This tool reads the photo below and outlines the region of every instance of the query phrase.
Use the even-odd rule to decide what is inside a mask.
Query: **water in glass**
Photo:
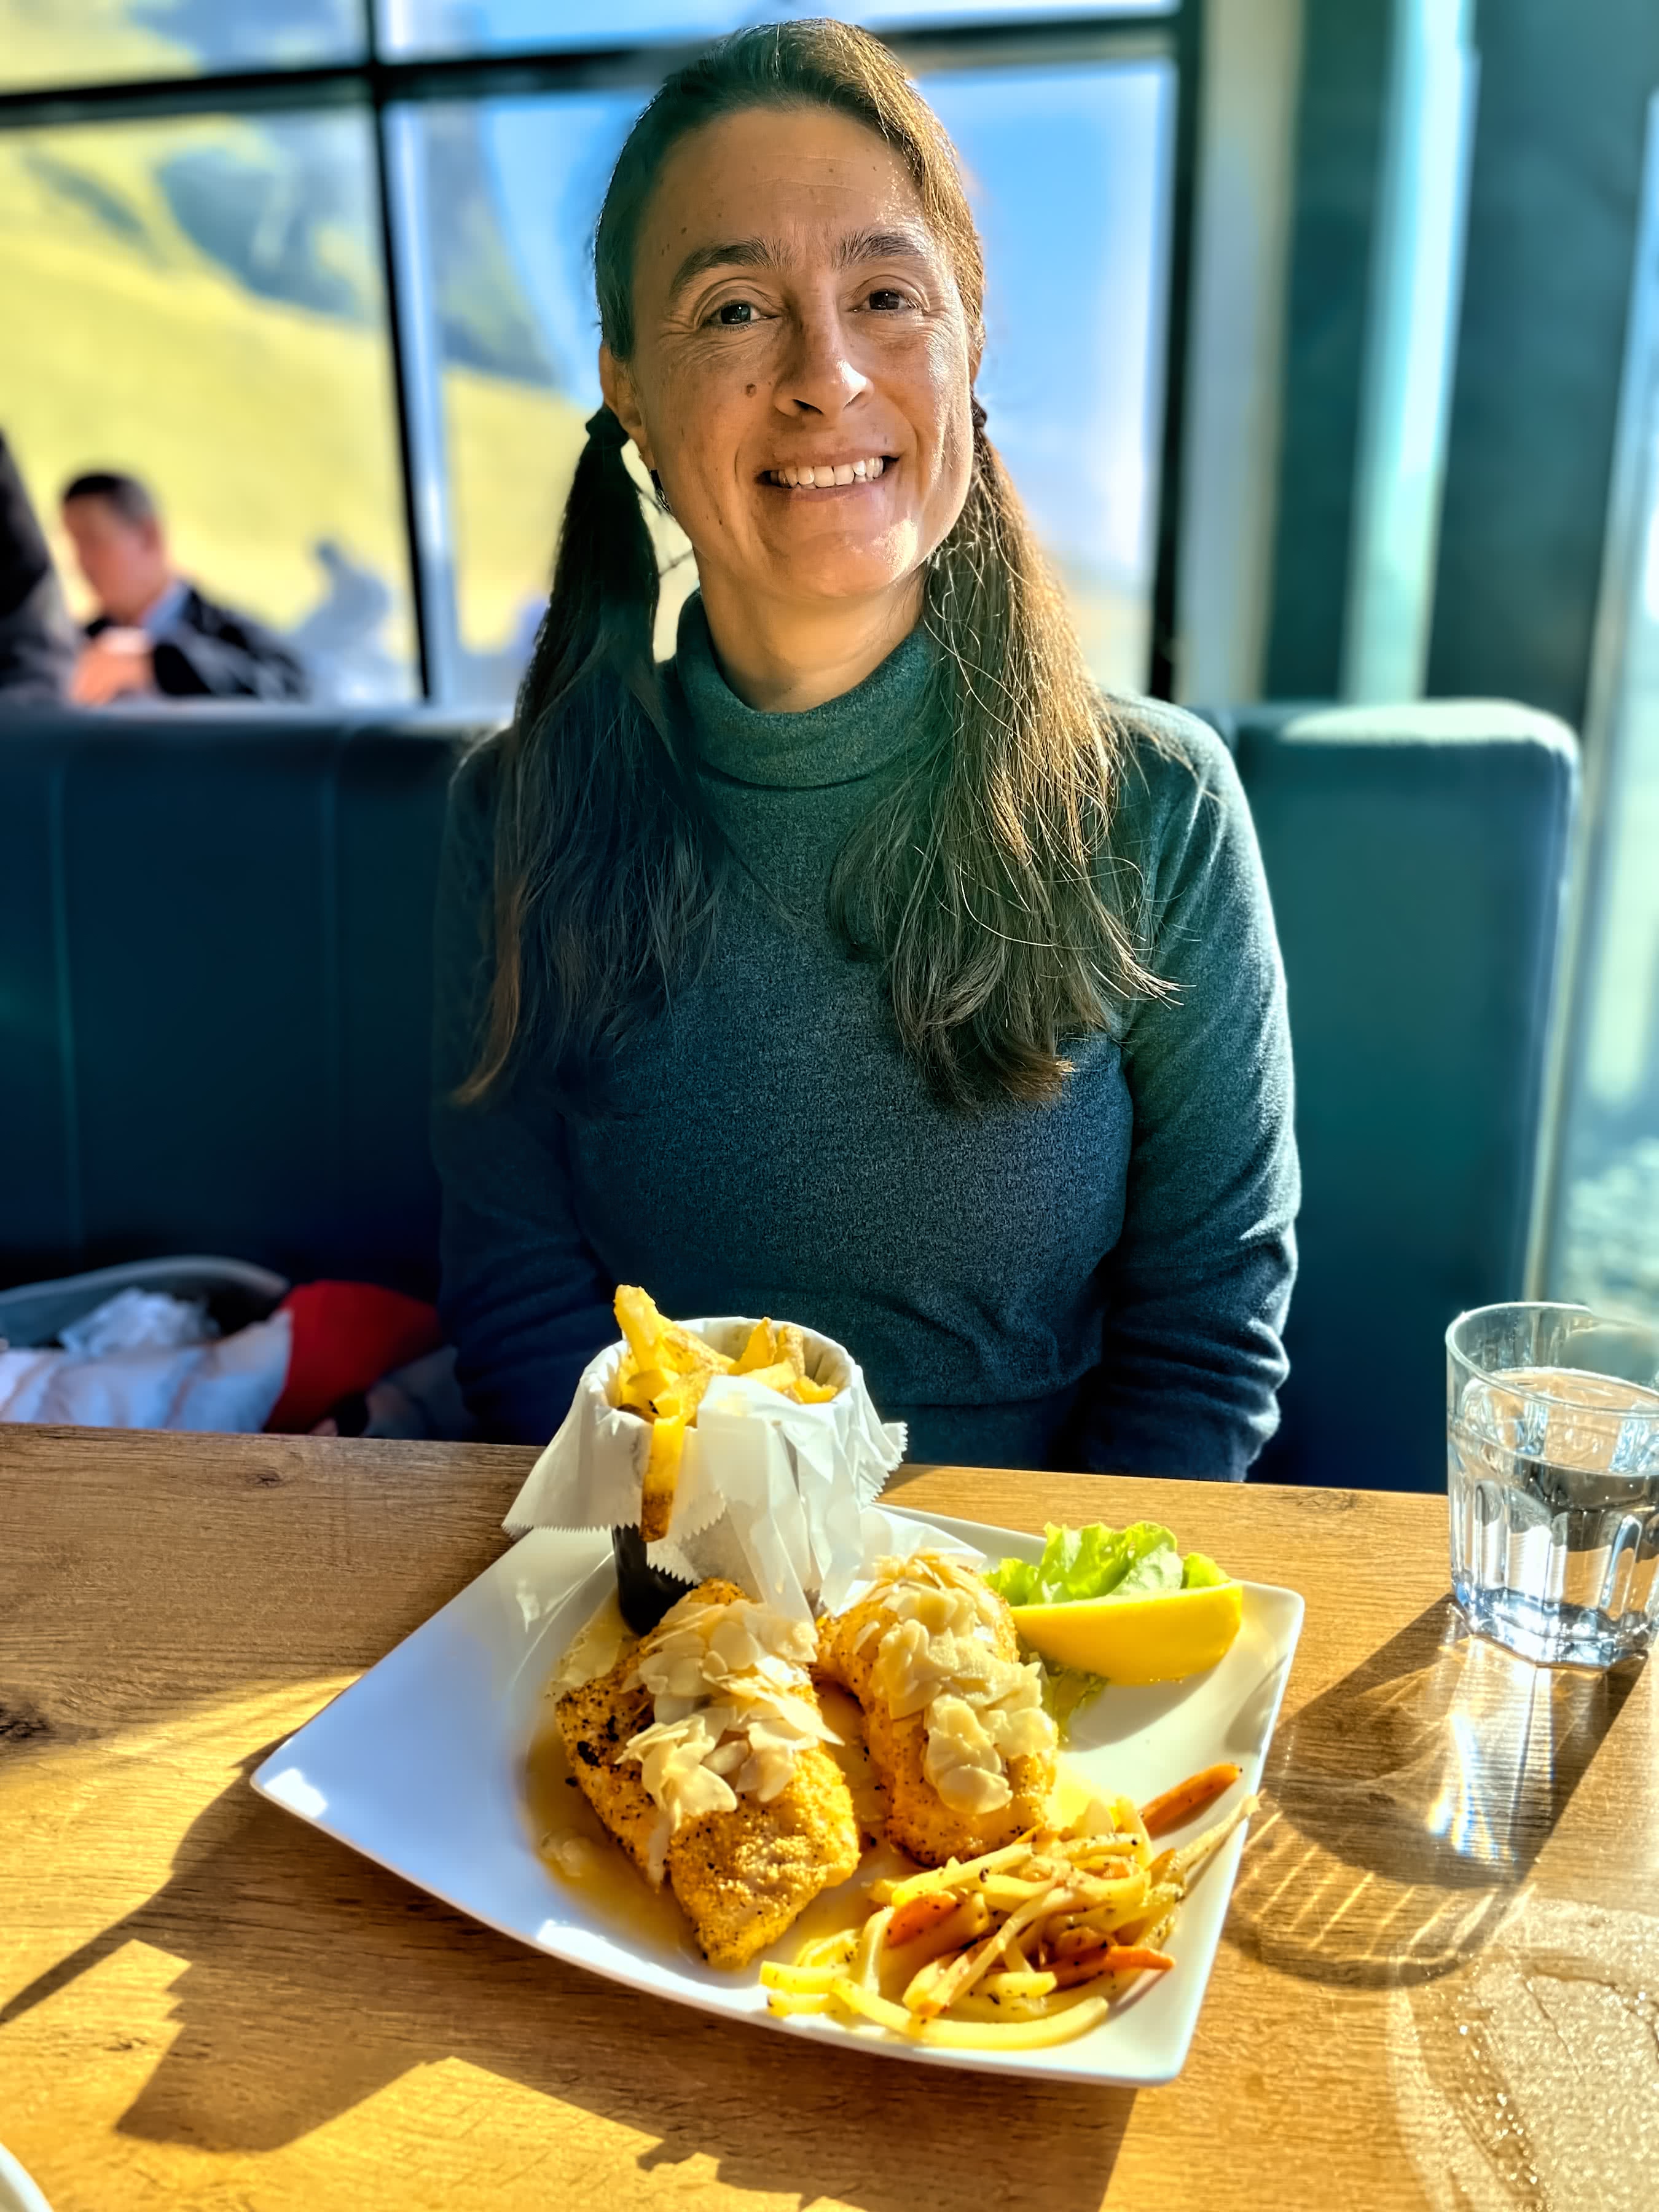
[[[1628,1380],[1568,1367],[1521,1366],[1455,1379],[1448,1452],[1453,1580],[1457,1601],[1472,1626],[1534,1660],[1603,1667],[1647,1649],[1659,1629],[1659,1392]]]

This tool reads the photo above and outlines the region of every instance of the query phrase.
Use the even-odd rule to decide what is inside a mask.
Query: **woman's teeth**
[[[792,488],[822,489],[880,477],[885,465],[885,457],[875,456],[848,463],[806,468],[787,467],[769,471],[769,481]]]

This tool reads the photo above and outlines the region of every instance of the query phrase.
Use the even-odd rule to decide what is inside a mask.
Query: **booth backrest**
[[[205,1251],[260,1263],[291,1278],[347,1275],[428,1295],[435,1286],[437,1194],[425,1136],[431,911],[447,781],[465,726],[425,714],[351,720],[278,710],[11,715],[0,732],[0,1287],[125,1259]],[[1559,723],[1505,706],[1431,705],[1376,713],[1249,709],[1211,717],[1234,746],[1260,833],[1289,975],[1305,1189],[1283,1429],[1260,1470],[1276,1480],[1422,1488],[1442,1480],[1440,1336],[1459,1307],[1518,1293],[1574,784],[1573,741]]]
[[[1396,709],[1245,710],[1237,716],[1234,748],[1257,827],[1287,971],[1304,1186],[1298,1279],[1286,1339],[1293,1373],[1281,1396],[1282,1425],[1256,1469],[1262,1480],[1418,1490],[1443,1484],[1444,1328],[1462,1309],[1521,1295],[1577,786],[1576,743],[1562,723],[1501,702],[1433,702]]]
[[[333,1274],[429,1295],[435,1286],[437,1193],[427,1143],[432,907],[447,782],[464,732],[453,723],[339,721],[295,712],[15,717],[0,724],[0,975],[5,1043],[0,1152],[9,1193],[0,1212],[0,1284],[167,1253],[217,1253],[267,1266],[294,1279]]]

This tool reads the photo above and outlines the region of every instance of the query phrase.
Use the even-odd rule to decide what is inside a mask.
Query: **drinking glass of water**
[[[1599,1315],[1582,1306],[1534,1303],[1495,1305],[1462,1314],[1447,1331],[1449,1480],[1452,1577],[1456,1601],[1472,1628],[1534,1661],[1602,1668],[1645,1651],[1659,1632],[1659,1329]]]

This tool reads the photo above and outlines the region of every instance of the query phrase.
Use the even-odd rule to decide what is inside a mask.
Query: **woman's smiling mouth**
[[[871,482],[881,476],[893,457],[878,454],[827,464],[798,466],[791,465],[763,471],[762,481],[778,488],[804,490],[820,490]]]

